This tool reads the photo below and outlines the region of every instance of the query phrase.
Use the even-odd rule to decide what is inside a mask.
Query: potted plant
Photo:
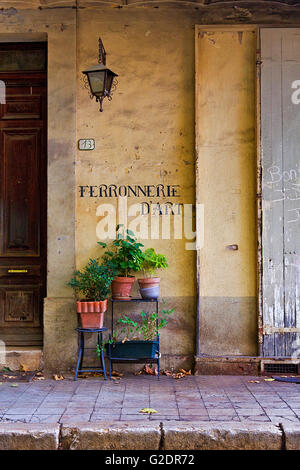
[[[121,316],[117,321],[114,331],[113,336],[105,346],[107,352],[108,358],[115,359],[123,358],[134,359],[146,359],[155,358],[159,348],[158,336],[161,329],[167,326],[169,315],[174,312],[174,308],[169,310],[162,310],[160,316],[157,312],[147,313],[143,310],[138,318],[135,320],[125,315]]]
[[[110,286],[113,279],[116,274],[115,268],[113,264],[108,262],[100,264],[94,259],[90,259],[87,265],[81,270],[77,270],[67,285],[73,289],[78,297],[82,296],[85,298],[77,301],[77,311],[80,315],[81,321],[82,328],[102,328],[103,324],[104,314],[107,309],[107,300],[110,290]]]
[[[119,225],[116,227],[117,237],[112,243],[112,248],[104,253],[104,263],[111,263],[114,267],[118,275],[114,279],[111,285],[112,294],[112,298],[118,300],[130,300],[131,298],[130,294],[135,277],[130,275],[130,273],[140,271],[140,266],[144,256],[141,248],[143,244],[137,242],[136,238],[133,232],[129,230],[124,230],[123,225]],[[106,248],[108,244],[101,242],[97,242],[101,247]]]
[[[154,248],[149,248],[145,250],[143,259],[141,262],[140,270],[143,271],[145,277],[138,280],[141,295],[143,299],[157,299],[159,296],[159,290],[160,278],[155,276],[156,270],[160,269],[164,269],[168,267],[166,256],[155,252]]]

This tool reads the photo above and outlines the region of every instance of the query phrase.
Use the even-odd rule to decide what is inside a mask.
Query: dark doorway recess
[[[46,295],[47,215],[47,52],[45,43],[12,43],[8,44],[0,44],[0,78],[6,87],[6,104],[0,104],[0,339],[8,346],[31,346],[42,345],[43,335],[42,329],[43,321],[43,299]]]

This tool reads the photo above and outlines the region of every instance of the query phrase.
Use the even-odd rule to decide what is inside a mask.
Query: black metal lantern
[[[87,78],[90,91],[90,97],[92,98],[95,96],[97,102],[100,102],[100,112],[103,112],[102,103],[104,98],[107,97],[110,101],[112,98],[112,89],[116,87],[117,82],[115,77],[119,76],[106,67],[106,54],[101,38],[99,38],[99,59],[98,64],[90,67],[82,72]]]

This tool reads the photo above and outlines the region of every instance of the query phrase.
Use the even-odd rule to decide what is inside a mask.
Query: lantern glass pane
[[[89,75],[89,80],[92,93],[97,96],[99,96],[103,95],[104,91],[105,77],[105,71],[97,71],[93,72],[89,72],[88,77]]]
[[[109,95],[110,93],[112,84],[114,76],[115,75],[112,75],[109,71],[107,74],[106,84],[105,85],[106,91],[107,91]]]

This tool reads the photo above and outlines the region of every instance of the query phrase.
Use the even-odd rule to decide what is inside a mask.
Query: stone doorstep
[[[5,366],[10,368],[11,371],[15,371],[20,370],[21,364],[29,371],[33,371],[40,370],[43,366],[42,358],[43,356],[43,352],[41,348],[37,347],[6,347],[5,352],[5,356],[3,360],[0,365],[1,368]]]
[[[160,422],[136,422],[130,421],[116,422],[110,421],[83,423],[76,422],[62,425],[47,423],[0,423],[0,450],[54,450],[59,448],[73,450],[95,449],[100,450],[212,450],[280,450],[285,448],[289,450],[300,450],[300,424],[284,423],[280,425],[273,423],[250,423],[224,422],[195,422],[164,421],[161,428]]]

